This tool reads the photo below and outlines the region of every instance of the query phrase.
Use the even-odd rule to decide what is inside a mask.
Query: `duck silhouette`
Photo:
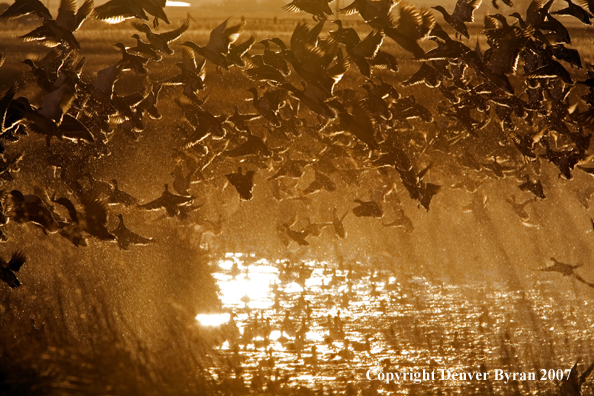
[[[129,245],[146,245],[154,241],[152,238],[143,237],[129,230],[126,226],[122,214],[118,214],[119,223],[116,229],[112,231],[112,234],[115,235],[119,247],[124,250],[129,250]]]
[[[363,201],[359,199],[353,200],[360,205],[352,209],[353,214],[358,217],[372,217],[379,218],[383,217],[383,210],[380,205],[380,204],[374,201]]]
[[[193,201],[194,197],[192,196],[187,196],[177,195],[169,192],[169,188],[168,184],[165,184],[165,190],[160,197],[155,200],[145,204],[137,206],[140,208],[146,210],[157,210],[165,207],[168,217],[174,217],[180,215],[180,206],[189,205]]]
[[[238,171],[235,173],[227,174],[225,175],[230,183],[234,186],[242,199],[247,200],[251,200],[253,196],[252,191],[254,185],[253,180],[254,175],[255,171],[250,170],[244,174],[241,167],[238,167]]]
[[[15,252],[7,263],[4,259],[0,259],[0,280],[6,283],[9,287],[14,288],[21,286],[20,280],[19,282],[14,272],[18,272],[22,266],[26,262],[26,258],[24,254],[19,252]]]
[[[553,261],[553,265],[551,265],[545,268],[539,269],[539,271],[552,272],[558,272],[565,276],[569,276],[574,274],[574,270],[582,266],[582,264],[573,265],[560,262],[551,256],[551,261]]]
[[[189,29],[190,25],[189,19],[186,19],[182,25],[178,29],[160,34],[154,33],[149,26],[143,23],[133,23],[133,26],[138,30],[144,33],[153,49],[157,51],[166,53],[171,56],[175,51],[168,45],[172,42],[180,38],[183,33]]]

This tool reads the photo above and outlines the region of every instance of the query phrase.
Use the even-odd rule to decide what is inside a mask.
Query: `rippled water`
[[[531,288],[518,291],[505,284],[476,283],[461,285],[445,284],[420,277],[401,278],[388,269],[372,270],[362,263],[337,263],[287,260],[274,262],[241,253],[229,253],[213,265],[225,312],[218,314],[204,314],[197,317],[201,332],[208,335],[218,351],[212,362],[211,372],[226,386],[222,393],[260,392],[287,386],[302,386],[314,390],[336,390],[355,395],[358,390],[367,394],[523,394],[556,394],[560,382],[546,378],[541,381],[541,370],[570,369],[577,362],[580,373],[592,362],[594,334],[592,304],[569,287],[561,294],[554,285],[562,280],[555,274],[536,275]],[[377,379],[378,373],[414,373],[435,371],[435,379],[416,383],[411,376],[388,384]],[[453,372],[487,372],[490,380],[441,380],[441,369]],[[535,380],[494,380],[496,369],[506,372],[534,373]],[[587,382],[582,389],[583,394],[593,394]]]

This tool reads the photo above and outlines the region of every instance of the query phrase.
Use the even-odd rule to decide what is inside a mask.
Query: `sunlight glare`
[[[273,301],[268,296],[271,283],[278,278],[278,271],[276,267],[268,265],[249,266],[249,278],[244,275],[240,275],[233,279],[229,279],[225,276],[214,276],[219,282],[220,294],[222,302],[227,306],[239,306],[243,307],[245,304],[242,300],[245,296],[249,296],[249,306],[252,308],[265,309],[273,305]],[[226,269],[231,267],[227,259],[219,264],[221,268]]]
[[[223,324],[228,322],[230,318],[230,313],[221,313],[219,314],[200,314],[196,316],[196,320],[203,326],[219,326]]]
[[[175,1],[167,0],[166,3],[166,7],[190,7],[190,3],[185,2],[181,1]]]

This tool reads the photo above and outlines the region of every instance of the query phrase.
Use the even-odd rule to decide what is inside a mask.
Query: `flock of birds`
[[[379,181],[367,200],[356,197],[357,206],[342,214],[334,207],[331,222],[301,224],[298,218],[277,225],[278,235],[286,246],[292,243],[305,246],[328,227],[339,240],[348,236],[343,223],[346,215],[375,218],[395,217],[382,225],[414,230],[397,197],[399,184],[426,211],[443,186],[427,180],[433,166],[443,168],[455,181],[449,186],[475,192],[486,178],[500,179],[512,174],[520,179],[519,190],[533,194],[533,199],[518,203],[514,195],[507,201],[524,222],[528,216],[523,207],[537,199],[546,199],[546,190],[540,180],[542,159],[555,164],[562,178],[571,179],[576,168],[594,175],[589,149],[594,118],[594,66],[584,66],[589,78],[576,82],[567,67],[584,69],[578,50],[567,46],[572,42],[567,28],[556,18],[567,17],[589,26],[594,3],[588,2],[586,9],[568,0],[566,8],[551,11],[554,1],[533,0],[523,14],[486,14],[482,34],[488,47],[482,50],[478,37],[474,46],[466,23],[472,22],[481,0],[458,0],[452,13],[440,6],[433,7],[455,32],[455,39],[445,31],[430,10],[401,3],[397,20],[392,14],[396,0],[357,0],[340,11],[345,14],[359,14],[372,30],[365,38],[339,20],[327,21],[332,13],[326,0],[294,0],[284,9],[312,14],[315,26],[299,21],[288,43],[277,37],[257,40],[255,33],[244,41],[239,40],[245,24],[230,25],[228,19],[212,30],[206,44],[183,40],[178,48],[172,46],[190,27],[189,18],[174,30],[157,33],[159,19],[169,24],[162,0],[111,0],[97,8],[91,0],[78,7],[76,0],[62,0],[56,19],[39,0],[16,0],[0,17],[0,22],[34,14],[43,24],[18,39],[52,48],[42,58],[22,61],[31,68],[41,100],[34,105],[28,96],[17,96],[23,82],[15,81],[0,93],[0,177],[10,183],[28,153],[17,145],[24,135],[39,135],[47,141],[47,164],[55,168],[69,195],[60,197],[37,185],[31,195],[14,188],[2,192],[1,238],[8,240],[2,227],[9,221],[39,225],[45,234],[58,234],[77,246],[86,246],[88,238],[117,243],[123,249],[153,241],[128,230],[120,213],[118,227],[108,230],[109,206],[165,211],[168,217],[196,219],[193,186],[223,176],[217,169],[230,162],[238,171],[223,175],[244,200],[252,200],[256,173],[267,174],[272,196],[277,200],[307,200],[312,193],[337,191],[339,183],[356,186],[364,178]],[[122,133],[137,142],[150,119],[162,119],[157,103],[163,87],[173,92],[178,86],[182,92],[174,100],[184,118],[175,127],[184,144],[174,148],[173,194],[166,183],[161,197],[144,204],[120,189],[115,179],[109,184],[84,171],[87,164],[110,153],[110,143],[115,133]],[[93,82],[84,75],[85,58],[78,59],[81,47],[74,35],[89,17],[115,24],[133,18],[135,47],[116,42],[122,59],[97,72]],[[253,112],[208,110],[206,65],[210,64],[220,76],[234,67],[255,84],[249,88]],[[397,57],[384,49],[389,38],[418,65],[418,70],[397,84],[393,77],[398,69]],[[129,72],[145,78],[139,90],[126,96],[117,94],[114,84]],[[152,76],[150,68],[181,50],[178,74]],[[360,90],[338,86],[349,68],[365,80]],[[430,94],[419,98],[398,91],[416,85],[430,89]],[[18,270],[24,260],[19,253],[2,270]],[[304,188],[297,187],[310,167],[315,178]],[[215,222],[202,219],[202,225],[215,229]],[[486,204],[480,198],[468,208]],[[241,93],[234,92],[232,98],[242,101]],[[154,16],[152,27],[145,23]]]
[[[8,222],[37,226],[47,235],[61,236],[76,246],[87,247],[90,239],[116,244],[122,249],[155,241],[127,228],[122,212],[133,210],[161,211],[180,222],[196,223],[215,235],[221,234],[223,218],[207,220],[198,211],[196,184],[213,185],[222,178],[235,188],[241,201],[253,200],[255,182],[265,178],[275,201],[301,201],[308,205],[311,194],[337,194],[346,186],[376,185],[365,197],[354,196],[355,207],[329,207],[328,220],[316,223],[306,214],[276,224],[277,233],[283,245],[307,246],[327,229],[339,240],[347,237],[344,221],[349,214],[359,218],[384,219],[381,226],[415,230],[398,197],[399,187],[427,211],[444,185],[429,177],[431,169],[443,169],[451,180],[446,187],[473,192],[475,200],[461,210],[481,213],[487,198],[476,192],[485,180],[517,176],[519,193],[531,195],[527,200],[512,195],[505,200],[526,226],[530,226],[526,205],[548,198],[546,187],[541,181],[543,159],[555,165],[562,178],[571,180],[576,169],[594,175],[590,151],[591,130],[594,126],[594,67],[583,64],[566,27],[557,18],[565,17],[590,26],[594,2],[588,1],[584,8],[568,0],[566,8],[551,11],[554,1],[533,0],[524,12],[486,14],[480,40],[468,29],[481,0],[458,0],[452,13],[440,5],[435,7],[456,37],[446,33],[430,10],[399,4],[399,18],[392,16],[395,0],[357,0],[340,11],[346,15],[359,14],[372,31],[364,37],[340,20],[328,21],[332,13],[327,0],[294,0],[283,9],[312,14],[315,25],[298,22],[288,43],[277,37],[258,39],[255,34],[240,41],[244,23],[231,25],[228,20],[213,29],[206,44],[183,40],[177,48],[173,44],[191,28],[189,18],[175,29],[159,33],[159,20],[169,24],[162,0],[110,0],[97,8],[91,0],[78,7],[76,0],[62,0],[56,19],[39,0],[17,0],[0,15],[0,22],[34,14],[42,24],[18,39],[37,42],[51,49],[41,58],[23,60],[34,79],[34,93],[21,91],[27,81],[3,82],[0,92],[0,179],[9,186],[0,192],[0,240],[7,241]],[[114,134],[125,134],[130,145],[141,139],[148,124],[166,121],[157,104],[163,92],[172,93],[183,119],[173,127],[182,144],[173,148],[176,165],[160,196],[148,203],[120,189],[117,179],[99,181],[88,169],[90,164],[111,152]],[[98,72],[91,82],[83,72],[86,58],[78,58],[82,48],[75,35],[88,17],[114,24],[134,18],[134,46],[115,43],[122,59]],[[208,108],[207,67],[222,78],[235,68],[251,85],[246,93],[234,91],[231,97],[238,102],[251,96],[252,110]],[[282,337],[300,360],[307,328],[311,325],[311,308],[302,295],[294,308],[302,318],[298,321],[287,311],[280,325]],[[56,170],[53,178],[64,187],[53,191],[39,185],[28,191],[18,186],[20,165],[28,161],[44,161]],[[371,344],[347,339],[340,314],[323,322],[331,340],[345,340],[343,348],[330,357],[350,362],[355,351],[369,353]],[[271,321],[259,315],[241,336],[232,318],[228,325],[231,340],[246,347],[260,337],[269,340]],[[13,289],[21,285],[16,275],[27,259],[17,251],[9,258],[0,258],[0,279]],[[399,59],[386,48],[383,41],[392,40],[419,68],[401,81],[396,81]],[[594,287],[574,271],[579,267],[552,259],[553,265],[539,270],[571,276],[589,287]],[[120,95],[115,82],[132,73],[145,79],[138,90],[130,95]],[[171,58],[180,51],[179,72],[165,75],[150,72],[152,67]],[[284,268],[279,275],[304,283],[312,273],[303,268]],[[592,369],[564,385],[566,394],[577,395]],[[26,135],[43,138],[48,146],[29,150],[22,142]],[[314,345],[303,362],[315,368],[323,362]],[[331,282],[346,282],[349,292],[340,297],[342,306],[349,306],[350,279],[340,280],[335,271]],[[585,209],[594,191],[591,187],[577,195]],[[275,367],[272,353],[260,363],[263,370]],[[414,86],[428,95],[403,95]],[[579,82],[568,69],[585,69]],[[357,89],[340,82],[345,80],[363,81]],[[110,227],[110,215],[117,215],[118,225]],[[230,164],[236,172],[220,172]],[[6,59],[0,53],[0,68]],[[494,9],[503,7],[493,0]]]

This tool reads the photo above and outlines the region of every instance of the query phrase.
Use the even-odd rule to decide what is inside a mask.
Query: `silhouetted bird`
[[[86,172],[84,175],[87,179],[89,183],[89,188],[87,192],[87,195],[99,198],[104,198],[112,195],[113,191],[113,187],[111,184],[101,180],[95,179],[90,172]]]
[[[147,57],[151,60],[158,62],[158,61],[162,60],[162,56],[156,52],[156,48],[152,45],[143,41],[138,34],[131,35],[131,37],[137,40],[137,46],[129,48],[130,51],[135,52],[140,55]]]
[[[55,219],[52,210],[36,195],[24,195],[18,190],[13,190],[9,193],[12,201],[12,213],[11,218],[18,223],[25,223],[30,222],[41,227],[45,233],[56,233],[59,229],[59,224]]]
[[[333,0],[294,0],[282,7],[283,10],[297,13],[304,12],[311,14],[315,20],[324,20],[328,18],[326,17],[333,14],[333,13],[328,4]]]
[[[315,173],[315,179],[310,184],[310,185],[303,190],[303,194],[306,195],[314,193],[323,189],[329,192],[332,192],[336,190],[336,184],[326,175],[316,170]]]
[[[9,287],[14,288],[21,286],[20,282],[17,278],[14,272],[18,272],[27,259],[24,254],[19,252],[15,252],[7,263],[4,259],[0,259],[0,280],[4,281]]]
[[[176,40],[180,38],[183,33],[189,29],[190,24],[187,18],[184,23],[177,29],[167,32],[159,34],[153,33],[150,27],[143,23],[133,23],[134,27],[145,34],[151,46],[157,51],[166,53],[170,55],[174,54],[174,50],[170,48],[169,44]]]
[[[255,171],[250,170],[244,174],[241,167],[238,167],[238,171],[235,173],[227,174],[225,175],[229,181],[236,189],[240,195],[241,199],[249,200],[253,197],[252,193],[253,185],[253,178]]]
[[[40,41],[41,43],[50,47],[55,47],[58,43],[62,43],[66,45],[71,49],[80,50],[80,45],[72,33],[77,31],[89,15],[94,11],[94,0],[88,0],[77,10],[77,1],[69,0],[62,0],[58,12],[56,19],[44,17],[43,24],[29,33],[18,37],[22,40],[27,42],[32,41]]]
[[[379,203],[372,201],[364,201],[357,199],[353,201],[360,205],[352,209],[353,214],[358,217],[372,217],[379,218],[383,217],[383,211]]]
[[[373,27],[384,28],[391,25],[390,17],[392,8],[400,1],[398,0],[354,0],[351,4],[341,9],[340,12],[348,15],[352,15],[356,13],[359,13],[363,19]]]
[[[530,203],[534,202],[534,199],[528,199],[525,201],[520,203],[516,202],[516,199],[514,195],[511,195],[511,200],[510,198],[506,198],[506,202],[508,202],[512,207],[514,211],[520,218],[523,222],[526,222],[530,217],[530,215],[525,211],[524,207]]]
[[[43,4],[40,0],[16,0],[13,4],[8,7],[0,16],[0,20],[7,20],[16,19],[29,14],[34,14],[40,18],[47,19],[52,19],[52,16],[47,8]]]
[[[309,234],[304,230],[298,231],[292,230],[288,224],[284,223],[280,225],[280,229],[285,232],[287,236],[288,236],[294,241],[297,243],[302,246],[309,246],[309,242],[305,239]]]
[[[279,127],[281,126],[281,119],[279,113],[280,108],[285,105],[285,100],[287,95],[285,91],[279,89],[265,92],[260,96],[256,88],[252,87],[247,90],[253,94],[253,98],[252,102],[254,107],[264,118],[270,122],[272,126]]]
[[[252,34],[252,36],[247,40],[240,44],[231,44],[227,58],[229,66],[233,65],[239,67],[246,67],[246,62],[244,58],[248,56],[248,52],[254,44],[256,39],[256,34]]]
[[[340,20],[334,21],[339,27],[337,31],[333,32],[338,41],[345,45],[347,53],[362,75],[368,78],[371,78],[371,67],[370,60],[376,56],[383,42],[384,34],[381,29],[375,29],[362,40],[359,37],[356,31],[352,28],[344,29]]]
[[[248,127],[247,122],[253,120],[260,118],[262,116],[259,114],[244,114],[240,113],[238,107],[234,105],[234,114],[230,116],[227,120],[227,122],[230,122],[237,130],[242,131],[247,131]]]
[[[116,237],[118,245],[121,249],[128,250],[130,245],[147,245],[154,240],[150,238],[143,237],[131,231],[125,226],[122,214],[118,214],[119,223],[116,229],[112,231],[113,235]]]
[[[470,38],[466,27],[465,22],[474,22],[473,12],[481,5],[482,0],[458,0],[454,11],[451,15],[441,6],[432,7],[442,13],[445,21],[449,24],[459,33],[467,38]]]
[[[119,23],[128,19],[137,18],[145,21],[149,20],[146,13],[154,16],[153,26],[157,28],[159,18],[168,24],[170,23],[167,16],[164,11],[166,3],[161,0],[110,0],[104,4],[95,8],[94,14],[95,18],[111,24]]]
[[[554,264],[545,268],[539,270],[539,271],[554,272],[559,272],[565,276],[569,276],[574,274],[574,270],[582,266],[582,264],[572,265],[560,262],[554,258],[550,257]]]
[[[112,179],[113,191],[109,197],[108,204],[122,204],[128,206],[134,205],[137,203],[137,199],[131,195],[119,189],[118,185],[118,181],[116,179]]]
[[[532,180],[529,175],[525,174],[527,175],[522,176],[527,180],[518,187],[523,191],[529,191],[533,193],[537,197],[541,199],[545,199],[546,197],[542,184],[540,180]]]
[[[559,394],[565,396],[581,396],[582,392],[581,390],[582,386],[588,379],[588,378],[594,370],[594,362],[580,375],[577,368],[577,361],[568,374],[568,378],[561,383],[559,390]]]
[[[545,154],[541,154],[540,157],[545,158],[550,162],[556,165],[559,169],[560,173],[565,179],[569,180],[573,178],[572,171],[577,164],[584,158],[584,154],[576,151],[572,150],[559,151],[551,149],[546,141],[544,141],[546,149]]]
[[[54,202],[63,206],[69,211],[70,222],[59,222],[60,226],[59,234],[70,241],[76,246],[88,246],[87,240],[83,234],[84,221],[82,221],[83,215],[80,216],[74,205],[68,198],[60,198],[54,201]]]
[[[289,83],[285,83],[280,86],[284,89],[286,89],[291,93],[291,97],[296,98],[308,108],[318,115],[326,120],[331,120],[335,118],[336,114],[326,102],[326,95],[321,91],[312,85],[307,85],[304,81],[303,83],[305,88],[303,91],[298,89]]]
[[[264,46],[264,51],[262,55],[255,55],[250,58],[250,62],[257,66],[269,66],[277,70],[284,77],[288,76],[291,72],[288,64],[283,53],[287,48],[283,41],[278,38],[270,38],[258,42]],[[270,48],[270,43],[273,43],[280,48],[280,52],[275,51]]]
[[[350,112],[339,102],[335,100],[329,103],[329,104],[338,110],[338,117],[340,121],[340,126],[345,130],[351,133],[357,138],[363,142],[372,149],[380,149],[375,137],[376,122],[371,118],[371,112],[367,104],[360,101],[354,104]]]
[[[106,207],[105,201],[94,198],[83,196],[81,202],[84,208],[84,213],[83,220],[84,230],[93,236],[101,240],[109,241],[116,240],[115,236],[108,231],[107,227],[107,217],[108,213]]]
[[[590,13],[580,6],[575,4],[572,0],[565,0],[568,5],[567,7],[553,12],[550,14],[568,15],[573,16],[578,19],[584,24],[590,25],[592,24],[590,20],[593,16]]]
[[[9,131],[19,124],[21,119],[23,118],[24,114],[9,122],[10,118],[14,118],[14,114],[9,111],[11,103],[18,89],[18,85],[15,81],[12,86],[8,88],[0,94],[0,136]]]
[[[229,63],[226,57],[228,54],[230,49],[230,45],[236,41],[244,25],[240,24],[229,27],[227,27],[228,19],[211,31],[208,43],[202,47],[190,41],[187,41],[181,44],[190,48],[217,66],[222,68],[228,70]]]
[[[335,234],[338,238],[342,239],[346,238],[347,234],[347,233],[344,227],[343,222],[346,216],[350,211],[348,209],[343,216],[339,218],[337,215],[337,210],[335,206],[333,209],[333,218],[332,223],[335,233]]]
[[[129,53],[127,49],[123,43],[117,43],[113,46],[120,49],[122,54],[122,63],[123,67],[122,70],[134,70],[137,75],[146,75],[148,72],[146,65],[148,61],[146,58]]]
[[[417,58],[421,58],[425,55],[425,51],[419,45],[418,41],[426,38],[429,32],[433,30],[436,24],[435,19],[431,12],[425,11],[420,12],[413,5],[407,4],[400,6],[400,14],[398,22],[393,28],[391,24],[383,28],[386,35],[392,39],[405,50],[411,53]]]
[[[419,70],[412,75],[406,80],[399,84],[405,87],[422,83],[431,88],[437,88],[441,83],[441,75],[437,70],[430,66],[425,62],[423,62]]]
[[[149,210],[157,210],[165,207],[168,217],[172,217],[180,215],[180,206],[189,205],[193,201],[194,197],[190,196],[183,196],[174,194],[168,191],[168,184],[165,184],[165,190],[159,198],[146,204],[141,205],[137,206],[142,209]]]
[[[224,155],[228,157],[239,157],[251,155],[255,155],[261,158],[267,158],[272,156],[272,153],[265,143],[262,139],[250,133],[248,128],[248,135],[246,136],[246,140],[237,146],[224,152]]]
[[[404,228],[405,232],[409,233],[414,230],[414,226],[412,220],[405,214],[403,209],[399,208],[397,210],[399,215],[396,219],[388,223],[383,224],[384,227],[391,227]]]

